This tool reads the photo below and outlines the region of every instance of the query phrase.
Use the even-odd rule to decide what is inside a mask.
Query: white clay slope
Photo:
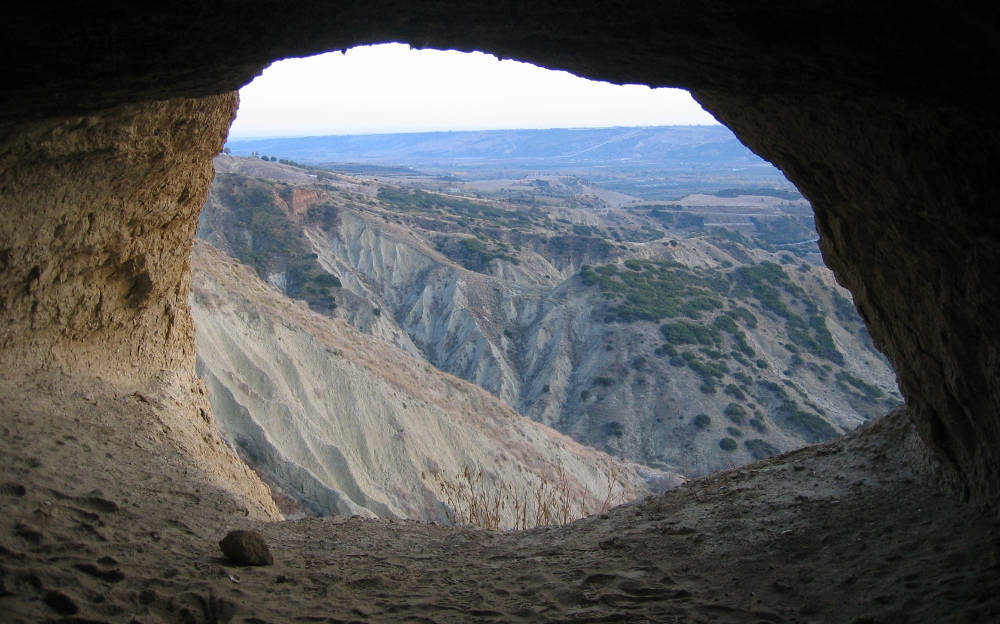
[[[524,417],[482,389],[444,373],[390,345],[355,330],[345,322],[315,314],[304,303],[291,300],[257,278],[253,271],[200,241],[193,252],[192,308],[196,324],[199,373],[209,388],[214,411],[223,436],[274,486],[287,512],[435,519],[445,517],[433,473],[452,480],[467,468],[485,473],[487,482],[504,483],[521,495],[531,497],[543,480],[557,481],[562,473],[578,512],[597,510],[608,496],[608,474],[617,474],[612,494],[618,500],[647,492],[648,480],[661,485],[672,481],[663,474],[633,465],[625,465]]]

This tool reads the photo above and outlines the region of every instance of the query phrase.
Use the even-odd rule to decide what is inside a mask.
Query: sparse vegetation
[[[836,402],[809,402],[817,383],[827,381],[856,411],[866,409],[859,395],[871,401],[887,399],[880,388],[841,369],[844,359],[836,344],[850,354],[863,330],[850,301],[820,280],[822,268],[799,264],[804,256],[775,247],[772,254],[751,250],[747,230],[705,229],[705,219],[677,205],[637,203],[619,210],[595,197],[566,201],[573,180],[528,181],[532,189],[469,192],[459,177],[444,176],[425,190],[370,181],[358,183],[336,173],[320,179],[327,195],[305,209],[292,208],[293,184],[220,175],[219,181],[233,183],[223,203],[245,205],[226,217],[243,230],[226,243],[233,247],[246,244],[244,259],[262,276],[307,300],[314,309],[342,307],[348,317],[369,309],[377,316],[385,304],[385,321],[396,321],[397,302],[380,294],[365,304],[366,294],[355,292],[367,274],[309,272],[320,266],[301,230],[307,227],[314,244],[317,227],[334,240],[350,211],[359,210],[362,219],[380,226],[382,221],[401,224],[428,245],[467,269],[494,274],[487,279],[468,275],[470,300],[495,302],[508,273],[525,276],[524,288],[538,293],[542,315],[562,303],[565,293],[603,300],[598,309],[606,334],[595,346],[597,365],[575,370],[562,382],[529,395],[526,410],[563,403],[593,419],[590,431],[609,440],[616,451],[631,453],[643,427],[607,411],[656,394],[668,404],[671,393],[701,391],[687,403],[680,400],[657,414],[658,422],[682,418],[695,425],[683,434],[694,438],[700,428],[713,433],[698,436],[698,453],[721,437],[742,443],[750,455],[771,451],[764,436],[784,440],[787,433],[812,441],[838,435]],[[514,367],[536,345],[529,322],[514,320],[489,329],[487,339],[501,344]],[[756,238],[775,244],[807,218],[769,219],[757,226]],[[802,388],[773,396],[759,392],[758,382],[784,376],[800,382]],[[556,288],[577,265],[580,273],[564,287]],[[572,206],[602,206],[602,210],[582,213]],[[769,343],[776,335],[785,342],[785,351]],[[698,409],[715,414],[715,427],[706,413],[688,419]],[[411,169],[385,174],[417,177]],[[538,391],[533,380],[521,386]],[[667,258],[697,264],[693,268]],[[453,263],[441,263],[457,274]]]
[[[429,192],[418,189],[407,189],[380,185],[377,196],[382,203],[393,210],[404,212],[422,212],[483,221],[508,227],[529,226],[535,221],[531,214],[520,210],[505,210],[497,207],[491,202],[481,202],[455,196]]]
[[[885,393],[879,388],[860,379],[846,371],[839,371],[835,376],[838,386],[845,390],[849,390],[848,386],[851,386],[862,394],[868,399],[874,401],[885,397]]]
[[[736,385],[732,384],[727,384],[724,390],[725,394],[733,397],[739,400],[744,400],[746,396]]]
[[[816,236],[815,226],[811,217],[799,216],[786,216],[788,217],[766,218],[751,217],[750,221],[755,225],[755,237],[766,244],[777,245],[807,240]],[[790,264],[795,262],[794,258],[787,254],[781,258],[783,263]]]
[[[625,262],[623,270],[616,265],[610,264],[593,267],[587,265],[581,266],[580,277],[585,284],[599,287],[604,295],[614,303],[609,310],[608,320],[614,322],[632,322],[640,320],[657,321],[662,319],[682,316],[700,320],[705,312],[721,309],[724,305],[720,295],[728,291],[728,284],[720,272],[688,268],[675,262],[630,259]]]
[[[762,439],[749,439],[744,441],[744,446],[755,460],[759,460],[778,454],[779,450],[772,444]]]
[[[691,344],[714,345],[721,341],[721,337],[717,329],[711,326],[705,326],[685,321],[679,321],[672,323],[665,323],[660,326],[660,331],[667,343],[671,345],[684,345]]]
[[[742,424],[745,422],[746,412],[745,408],[735,403],[729,403],[724,410],[724,414],[733,422],[737,424]]]
[[[514,264],[519,264],[519,260],[509,245],[503,242],[483,237],[462,237],[458,238],[443,238],[437,245],[439,251],[471,271],[484,272],[492,261],[497,260],[505,261]]]
[[[327,313],[336,307],[335,296],[342,283],[339,278],[326,272],[320,265],[300,230],[280,206],[279,191],[264,183],[233,174],[218,174],[214,188],[230,210],[224,214],[224,221],[218,230],[227,235],[227,241],[234,255],[242,262],[254,268],[258,275],[266,281],[271,281],[272,276],[280,276],[277,283],[283,283],[284,292],[290,297],[305,300],[312,308]],[[326,212],[316,212],[317,218],[335,219]]]
[[[654,207],[647,215],[656,220],[663,225],[671,229],[703,229],[705,224],[705,220],[703,216],[693,214],[686,212],[682,212],[681,206],[666,206],[662,207]]]
[[[620,437],[624,435],[624,427],[620,422],[612,421],[611,422],[605,423],[602,428],[606,437]]]
[[[826,420],[817,414],[799,409],[793,401],[787,401],[776,411],[786,419],[789,424],[803,433],[809,442],[816,442],[833,438],[839,435],[838,431]]]

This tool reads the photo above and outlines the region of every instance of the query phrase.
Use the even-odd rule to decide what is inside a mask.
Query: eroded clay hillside
[[[550,522],[572,519],[681,482],[676,478],[642,467],[623,463],[522,416],[491,395],[339,320],[323,316],[259,280],[252,270],[203,243],[197,243],[193,255],[192,308],[197,328],[198,374],[205,380],[222,437],[269,483],[285,514],[355,515],[444,521],[449,513],[468,513],[466,494],[473,485],[478,494],[503,495],[506,507],[495,509],[502,526],[548,524],[538,514],[555,513]],[[518,523],[514,502],[528,503]]]
[[[431,191],[400,183],[224,156],[198,231],[201,237],[252,266],[258,274],[290,297],[305,300],[314,310],[337,317],[445,371],[478,384],[533,419],[552,426],[579,441],[635,462],[692,475],[757,459],[846,433],[899,402],[893,372],[873,346],[849,299],[826,268],[773,243],[801,225],[789,216],[759,221],[754,237],[736,228],[712,227],[698,211],[714,201],[723,217],[737,210],[726,198],[690,197],[679,203],[622,205],[621,200],[571,178],[521,180],[485,194],[451,181],[438,182]],[[778,198],[752,198],[774,204]]]

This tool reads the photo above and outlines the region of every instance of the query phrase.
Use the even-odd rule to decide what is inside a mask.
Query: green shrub
[[[730,334],[734,334],[740,330],[733,318],[728,312],[715,318],[712,323],[715,327]]]
[[[758,318],[749,310],[739,306],[735,306],[725,314],[742,322],[746,328],[753,329],[758,326]]]
[[[599,385],[605,387],[609,387],[614,385],[615,381],[613,378],[605,376],[600,376],[593,379],[594,385]]]
[[[835,317],[844,322],[858,321],[858,314],[853,302],[841,295],[837,291],[832,291],[832,299]]]
[[[642,320],[657,321],[682,315],[697,319],[701,317],[704,312],[721,308],[723,304],[716,293],[728,293],[729,283],[722,274],[716,271],[703,269],[693,269],[672,261],[654,261],[630,259],[624,262],[625,270],[616,265],[610,264],[596,267],[582,266],[579,274],[584,284],[599,287],[605,298],[612,302],[608,315],[609,322],[632,322]]]
[[[693,423],[699,428],[703,429],[709,426],[711,422],[711,420],[709,416],[703,413],[702,413],[695,416]]]
[[[720,440],[718,444],[721,449],[728,452],[732,452],[736,450],[738,446],[737,442],[731,438],[726,437]]]
[[[329,288],[341,288],[342,286],[341,280],[338,277],[328,273],[322,273],[312,277],[311,282],[318,287]]]
[[[746,411],[742,406],[735,403],[729,403],[725,408],[723,413],[733,422],[737,424],[743,424],[745,420]]]
[[[674,346],[667,343],[663,343],[654,350],[654,354],[661,357],[665,356],[669,356],[674,357],[678,356],[678,351]]]
[[[713,327],[700,325],[684,321],[662,324],[659,329],[667,343],[674,345],[695,344],[710,346],[717,344],[720,340],[719,330]]]
[[[624,429],[621,423],[614,421],[603,424],[603,431],[607,437],[622,437],[624,434]]]
[[[793,401],[787,401],[778,408],[778,413],[785,417],[788,423],[801,432],[809,442],[818,442],[836,437],[840,434],[827,420],[816,414],[799,409]]]
[[[685,352],[680,355],[689,367],[702,378],[703,384],[710,385],[713,387],[710,393],[714,393],[714,386],[716,379],[722,379],[728,371],[728,367],[723,362],[706,362],[699,359],[694,353],[689,352]]]
[[[735,438],[744,436],[742,430],[729,426],[726,430],[731,436]]]
[[[734,350],[735,351],[730,351],[729,355],[733,360],[742,365],[747,367],[751,366],[751,362],[739,352]]]
[[[720,351],[713,349],[702,349],[701,351],[704,355],[710,359],[715,360],[719,360],[723,359],[723,355]]]
[[[757,352],[748,344],[745,333],[741,331],[733,335],[734,342],[739,352],[740,352],[748,358],[755,357]]]
[[[725,394],[733,397],[739,400],[743,400],[746,398],[744,393],[734,384],[727,384],[724,390]]]
[[[867,398],[874,401],[885,397],[885,393],[881,389],[858,378],[845,371],[839,371],[835,377],[839,386],[844,389],[848,389],[848,384],[852,386],[862,393]]]
[[[749,451],[751,456],[756,460],[760,460],[778,454],[779,450],[769,442],[761,439],[750,439],[744,441],[744,447]]]

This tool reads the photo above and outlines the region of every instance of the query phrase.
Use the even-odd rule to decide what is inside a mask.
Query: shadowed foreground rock
[[[259,566],[272,565],[274,561],[267,544],[264,539],[258,532],[249,530],[232,530],[219,543],[219,547],[228,558],[235,563],[241,565]]]

